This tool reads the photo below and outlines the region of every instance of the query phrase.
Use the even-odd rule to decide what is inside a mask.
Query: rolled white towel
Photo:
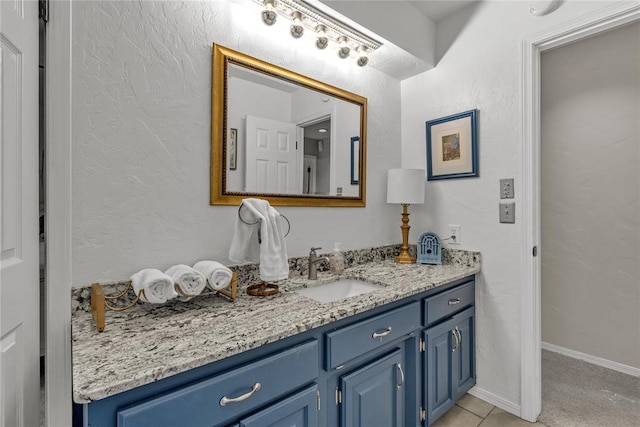
[[[171,267],[164,272],[171,277],[174,283],[177,284],[181,291],[186,294],[194,296],[199,295],[205,287],[207,283],[205,276],[200,272],[189,266],[183,264],[179,264]],[[187,297],[179,294],[178,298],[182,301],[188,301],[193,297]]]
[[[174,283],[171,277],[157,269],[144,269],[131,276],[132,285],[135,293],[139,295],[141,290],[144,290],[144,294],[140,299],[146,302],[153,303],[163,303],[177,296],[177,294],[174,288]]]
[[[194,265],[194,268],[203,274],[206,278],[210,287],[214,290],[220,290],[226,288],[231,281],[233,272],[230,269],[218,262],[205,260],[199,262]]]

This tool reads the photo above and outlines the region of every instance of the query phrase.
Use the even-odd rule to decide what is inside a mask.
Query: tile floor
[[[531,426],[546,427],[543,423],[530,423],[519,418],[507,412],[469,394],[465,394],[457,403],[457,404],[435,422],[431,427],[527,427]]]

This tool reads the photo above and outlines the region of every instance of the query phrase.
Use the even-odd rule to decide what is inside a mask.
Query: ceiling
[[[420,11],[424,15],[436,23],[456,12],[470,5],[479,1],[480,0],[451,0],[447,1],[441,0],[412,0],[408,2]]]
[[[433,68],[436,63],[436,35],[438,23],[467,7],[478,4],[481,0],[306,0],[348,25],[382,42],[382,46],[371,55],[369,66],[398,79],[403,80]]]

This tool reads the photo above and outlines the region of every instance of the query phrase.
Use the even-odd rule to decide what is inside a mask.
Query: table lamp
[[[424,203],[425,171],[421,169],[390,169],[388,172],[387,203],[391,203],[402,204],[403,208],[401,229],[403,241],[400,255],[394,259],[396,262],[406,264],[415,263],[415,259],[410,256],[408,251],[409,247],[408,242],[409,228],[410,230],[408,207],[411,204],[420,204]]]

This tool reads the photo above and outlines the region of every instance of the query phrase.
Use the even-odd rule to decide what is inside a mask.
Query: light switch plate
[[[515,223],[515,202],[508,203],[499,203],[499,217],[500,223]]]
[[[513,199],[514,197],[514,179],[512,178],[510,179],[500,179],[500,199]]]

